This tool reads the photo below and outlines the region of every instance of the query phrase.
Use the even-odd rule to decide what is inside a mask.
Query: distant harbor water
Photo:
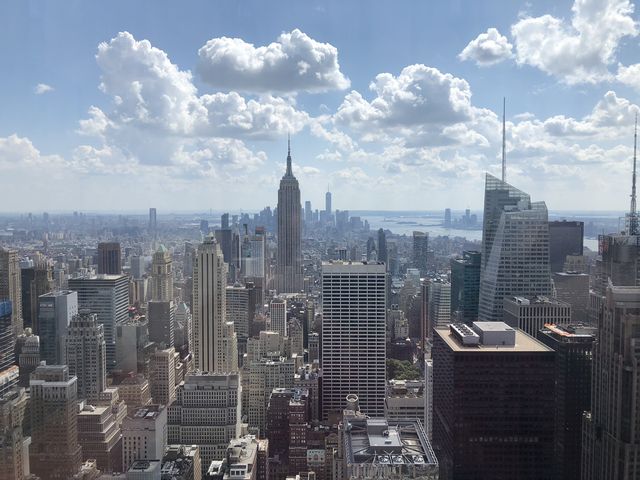
[[[482,242],[482,212],[471,212],[477,214],[479,226],[475,229],[446,228],[442,225],[444,220],[442,212],[355,212],[351,215],[359,215],[363,221],[367,220],[372,231],[382,228],[395,234],[411,236],[413,231],[419,231],[428,232],[430,236],[441,236],[460,237],[472,242],[475,241]],[[589,212],[572,212],[565,214],[551,212],[550,221],[563,218],[584,221],[586,225],[590,220],[599,219],[615,225],[620,214],[600,212],[593,214]],[[598,247],[597,238],[585,237],[583,245],[593,251],[597,251]],[[453,212],[453,218],[459,218],[463,212]]]
[[[384,215],[361,215],[362,220],[368,220],[371,230],[377,230],[381,228],[389,230],[395,234],[411,236],[413,231],[419,231],[428,232],[430,236],[440,236],[461,237],[471,241],[482,241],[482,230],[480,225],[477,230],[466,229],[446,228],[441,224],[444,219],[428,215],[420,216],[395,216],[392,213]]]

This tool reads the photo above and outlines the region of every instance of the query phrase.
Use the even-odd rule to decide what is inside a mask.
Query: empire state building
[[[286,172],[280,182],[278,193],[277,218],[278,224],[276,283],[277,293],[299,293],[303,287],[301,244],[301,214],[300,191],[298,181],[292,173],[292,163],[289,143]]]

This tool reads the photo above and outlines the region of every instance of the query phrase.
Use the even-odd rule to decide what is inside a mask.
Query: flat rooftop
[[[549,305],[570,306],[565,302],[561,301],[557,299],[545,296],[512,296],[510,297],[505,297],[505,301],[508,301],[520,305]]]
[[[163,409],[164,407],[160,405],[146,405],[148,406],[141,407],[136,410],[129,416],[136,419],[155,420]]]
[[[464,345],[451,333],[449,328],[436,328],[434,331],[454,352],[473,352],[475,353],[484,351],[492,353],[501,352],[507,353],[512,352],[552,352],[553,350],[519,329],[515,331],[515,345],[484,345],[480,344],[474,345]]]
[[[346,419],[344,440],[345,456],[348,465],[369,464],[384,468],[386,466],[400,466],[408,472],[415,468],[432,469],[437,468],[438,462],[424,430],[420,422],[408,419],[388,421],[384,418],[371,418],[361,417]]]
[[[336,273],[386,273],[386,267],[384,262],[372,261],[368,262],[350,261],[326,261],[322,263],[322,274],[329,273],[327,274]]]

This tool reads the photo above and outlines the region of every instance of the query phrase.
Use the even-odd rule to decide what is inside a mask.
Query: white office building
[[[385,340],[386,320],[386,269],[384,263],[338,262],[325,262],[322,266],[322,341],[323,395],[322,416],[326,419],[329,412],[342,412],[347,394],[356,394],[360,400],[360,407],[364,414],[383,417],[386,382],[386,344]]]

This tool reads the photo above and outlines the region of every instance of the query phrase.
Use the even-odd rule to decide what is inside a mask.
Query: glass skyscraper
[[[504,297],[514,295],[550,295],[552,291],[549,260],[549,240],[548,211],[544,202],[531,202],[529,195],[487,173],[486,181],[484,215],[483,246],[479,306],[479,321],[501,321]]]

